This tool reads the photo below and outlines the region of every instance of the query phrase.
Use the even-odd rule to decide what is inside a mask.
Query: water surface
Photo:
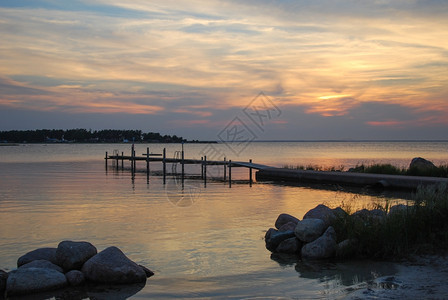
[[[236,182],[229,188],[227,183],[219,180],[208,180],[206,189],[201,180],[187,176],[183,190],[178,178],[169,175],[164,186],[161,176],[151,174],[148,181],[142,162],[134,178],[127,168],[116,170],[110,164],[106,171],[104,160],[105,151],[129,152],[130,145],[80,145],[28,145],[13,147],[0,147],[0,220],[0,267],[7,270],[15,269],[18,256],[40,247],[56,247],[61,240],[88,240],[100,250],[112,245],[119,247],[133,260],[150,268],[156,273],[142,290],[135,291],[134,298],[263,297],[314,298],[344,297],[348,287],[355,287],[369,279],[395,273],[394,264],[375,264],[368,262],[345,263],[329,262],[318,264],[305,263],[291,257],[273,256],[265,249],[263,239],[266,229],[272,227],[279,213],[289,213],[300,218],[310,209],[321,203],[332,205],[349,202],[360,206],[383,201],[403,202],[405,197],[394,195],[360,193],[334,186],[309,187],[263,183],[247,184],[247,169],[242,169],[235,173]],[[439,163],[448,162],[448,156],[444,150],[448,144],[418,144],[412,152],[409,144],[395,144],[403,154],[401,159],[393,146],[371,143],[370,147],[357,143],[255,143],[248,146],[247,151],[234,158],[228,153],[227,159],[244,160],[251,158],[256,162],[280,166],[286,163],[299,164],[339,165],[345,163],[352,165],[365,160],[408,162],[410,157],[423,156]],[[180,145],[150,144],[151,152],[158,152],[167,147],[169,155],[180,149]],[[200,157],[205,145],[185,145],[188,157]],[[198,167],[188,166],[189,175],[197,175],[200,171]],[[138,153],[146,152],[146,145],[136,145]],[[150,170],[157,173],[161,166],[153,163]],[[227,145],[217,145],[222,153],[226,153]],[[220,174],[220,168],[210,173]]]

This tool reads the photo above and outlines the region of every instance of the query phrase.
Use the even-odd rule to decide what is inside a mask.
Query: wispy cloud
[[[41,110],[58,110],[88,113],[175,114],[193,124],[224,115],[225,110],[244,107],[258,91],[264,91],[285,107],[302,107],[306,114],[357,119],[351,114],[363,103],[393,104],[414,111],[420,125],[443,124],[441,117],[431,118],[427,116],[439,111],[448,114],[447,98],[448,94],[448,43],[446,39],[448,28],[447,4],[442,1],[254,1],[147,1],[97,0],[93,1],[72,1],[70,5],[44,1],[21,1],[24,5],[0,4],[0,30],[2,37],[0,48],[0,106]],[[373,126],[394,126],[407,120],[385,118],[366,122]]]

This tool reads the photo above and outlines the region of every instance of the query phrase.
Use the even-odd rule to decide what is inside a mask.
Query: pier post
[[[166,148],[164,148],[163,151],[163,184],[166,184]]]
[[[150,169],[149,160],[149,147],[147,147],[146,158],[146,162],[147,180],[149,180]]]
[[[133,164],[134,172],[136,172],[136,152],[134,149],[133,154]]]
[[[133,175],[134,171],[134,162],[133,157],[135,152],[134,151],[134,144],[132,144],[131,149],[131,156],[130,160],[131,164],[131,172]]]
[[[203,157],[201,157],[201,179],[205,178],[204,177],[204,170]]]
[[[207,156],[204,156],[204,187],[206,187],[206,180],[207,174],[206,170],[207,166]]]
[[[182,174],[181,177],[182,175],[181,179],[182,183],[182,188],[184,188],[185,171],[184,168],[185,163],[184,162],[184,154],[183,141],[182,144],[182,151],[181,155],[182,161]]]
[[[182,141],[182,148],[181,157],[182,161],[181,159],[182,171],[182,184],[184,180],[184,144]]]
[[[253,168],[249,167],[249,176],[250,188],[252,185],[252,180],[253,182],[252,177],[252,169]],[[252,159],[251,160],[250,158],[249,163],[252,164]]]
[[[106,150],[105,155],[105,166],[107,172],[108,157],[108,153]]]
[[[122,155],[121,162],[121,167],[123,171],[124,168],[124,152],[122,152],[121,157]]]
[[[116,169],[118,172],[119,166],[119,160],[118,151],[115,151],[117,152],[113,154],[116,154]]]
[[[226,179],[226,157],[224,157],[224,165],[223,163],[224,171],[224,175],[223,178],[225,183]]]
[[[228,166],[229,176],[229,188],[231,188],[231,183],[232,185],[231,179],[232,181],[231,176],[231,171],[232,167],[231,166],[232,161],[230,159],[229,162]]]

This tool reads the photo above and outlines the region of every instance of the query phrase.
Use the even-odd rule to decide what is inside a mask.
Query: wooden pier
[[[387,189],[396,189],[415,190],[421,186],[436,185],[443,184],[448,185],[448,178],[397,175],[375,174],[348,172],[315,171],[301,170],[295,170],[280,168],[254,163],[250,159],[248,162],[227,160],[207,160],[206,156],[196,159],[189,159],[185,158],[183,148],[182,151],[178,151],[174,158],[168,158],[166,155],[166,149],[164,148],[162,153],[150,153],[147,147],[146,152],[137,157],[134,147],[132,145],[131,155],[125,156],[122,151],[121,155],[116,152],[109,156],[107,151],[105,157],[107,169],[108,160],[114,160],[116,169],[119,169],[119,162],[124,170],[124,161],[130,161],[131,170],[134,177],[137,161],[142,161],[146,162],[146,171],[148,182],[150,171],[150,162],[162,162],[162,167],[163,183],[166,184],[166,163],[182,165],[181,171],[182,185],[185,177],[185,165],[201,165],[201,177],[204,181],[204,186],[206,186],[207,180],[207,166],[223,166],[223,180],[228,182],[230,188],[232,185],[232,168],[245,168],[249,169],[249,182],[251,186],[253,182],[253,170],[257,170],[256,175],[257,180],[281,181],[301,183],[309,183],[332,184],[358,186],[366,186]]]
[[[185,158],[184,151],[176,151],[173,159],[168,157],[167,156],[165,147],[161,153],[151,153],[148,146],[146,152],[140,155],[136,155],[134,144],[131,149],[131,155],[124,155],[124,151],[120,154],[116,151],[110,156],[107,151],[105,155],[106,167],[107,168],[109,159],[110,160],[115,162],[115,167],[118,171],[120,164],[122,169],[124,169],[124,161],[129,161],[130,163],[132,175],[134,175],[136,171],[136,163],[139,161],[146,162],[146,174],[149,181],[150,167],[150,162],[162,162],[162,169],[163,183],[165,184],[167,175],[166,164],[180,164],[182,181],[183,183],[185,176],[185,165],[201,165],[201,179],[203,179],[205,186],[207,181],[207,166],[223,166],[223,180],[228,182],[230,188],[232,184],[232,168],[249,168],[249,182],[251,186],[253,182],[253,170],[259,170],[266,169],[271,167],[265,165],[252,163],[252,159],[248,162],[227,160],[225,157],[223,160],[207,160],[207,156],[204,156],[199,159],[191,159]]]

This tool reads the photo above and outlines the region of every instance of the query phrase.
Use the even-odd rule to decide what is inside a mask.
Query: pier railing
[[[151,153],[149,147],[146,148],[146,153],[141,154],[140,156],[136,155],[135,148],[133,144],[131,150],[131,155],[124,155],[124,152],[121,152],[121,156],[116,150],[110,156],[107,151],[105,155],[106,169],[108,169],[108,160],[114,162],[115,167],[118,171],[120,164],[122,169],[124,169],[124,161],[129,161],[132,174],[134,177],[136,170],[136,163],[139,161],[146,162],[146,174],[149,181],[150,169],[150,163],[155,162],[162,163],[162,169],[163,183],[166,184],[166,179],[167,173],[166,164],[170,163],[174,165],[181,164],[181,170],[180,174],[183,182],[185,177],[185,165],[201,165],[201,178],[206,185],[207,181],[207,166],[223,166],[223,180],[228,183],[230,188],[232,185],[232,168],[239,167],[243,167],[249,169],[249,184],[252,185],[253,181],[253,169],[257,170],[271,168],[271,167],[264,165],[252,163],[252,158],[248,162],[227,160],[225,157],[223,160],[207,160],[207,156],[204,156],[200,159],[185,158],[185,154],[184,150],[176,151],[172,158],[167,157],[166,148],[163,149],[162,153]],[[177,167],[172,169],[177,175]]]

